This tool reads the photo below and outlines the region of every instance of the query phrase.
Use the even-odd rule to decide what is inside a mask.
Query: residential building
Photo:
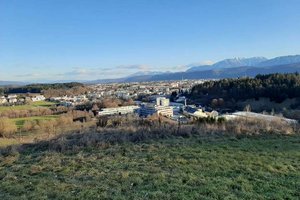
[[[183,110],[183,114],[193,117],[200,118],[205,118],[209,116],[209,115],[200,108],[199,108],[192,106],[188,106]]]
[[[14,104],[12,103],[17,103],[18,102],[17,97],[17,95],[8,95],[7,100],[9,103]]]
[[[164,97],[160,97],[156,98],[156,105],[159,106],[169,106],[170,102],[170,100]]]
[[[0,104],[2,104],[7,103],[7,99],[3,96],[1,96],[0,99]]]
[[[36,96],[31,98],[31,99],[33,102],[40,101],[44,101],[46,98],[45,99],[44,95],[38,95]]]

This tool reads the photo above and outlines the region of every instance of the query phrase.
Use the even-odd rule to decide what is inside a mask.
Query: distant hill
[[[45,84],[31,84],[22,86],[10,87],[9,87],[5,89],[5,93],[40,93],[44,90],[54,89],[55,90],[62,89],[66,90],[68,89],[75,88],[84,87],[84,84],[76,82],[72,82],[68,83],[63,83]]]
[[[212,79],[229,78],[233,78],[246,76],[253,77],[257,75],[258,74],[262,74],[283,73],[287,73],[300,72],[300,63],[296,63],[298,64],[281,65],[268,67],[241,67],[227,68],[216,70],[197,71],[193,72],[183,72],[177,73],[167,74],[152,76],[150,80],[152,81],[157,80],[170,80],[191,79]]]
[[[186,72],[202,71],[209,70],[213,69],[213,65],[202,65],[198,66],[194,66],[188,69]]]
[[[296,63],[300,63],[300,55],[290,55],[288,56],[284,56],[278,57],[271,59],[265,61],[258,64],[257,66],[268,66],[283,65]]]
[[[260,63],[267,60],[266,58],[262,57],[253,57],[251,58],[240,58],[226,59],[222,61],[218,62],[213,65],[214,69],[227,68],[233,67],[250,66],[255,66]]]
[[[0,81],[0,86],[22,86],[28,84],[24,82],[11,81]]]
[[[260,67],[253,67],[249,66],[239,67],[226,68],[214,70],[195,71],[191,71],[171,73],[167,73],[155,75],[147,75],[128,77],[126,78],[114,79],[99,80],[87,82],[90,84],[104,83],[121,82],[136,82],[159,81],[175,80],[190,79],[210,79],[233,78],[242,77],[246,76],[253,77],[259,74],[287,73],[300,72],[300,61],[299,63],[283,65],[272,66]]]
[[[188,69],[187,72],[196,71],[215,70],[224,68],[228,68],[246,66],[255,66],[264,61],[267,61],[267,58],[263,57],[253,57],[251,58],[240,58],[226,59],[216,63],[212,65],[209,65],[195,66]]]
[[[109,83],[132,82],[159,81],[173,80],[190,79],[210,79],[231,78],[235,78],[245,76],[253,77],[259,74],[286,73],[300,72],[300,55],[290,55],[288,56],[283,56],[270,59],[263,57],[239,58],[226,59],[216,63],[212,65],[206,65],[196,66],[190,67],[187,71],[177,72],[173,72],[147,71],[137,72],[128,76],[114,79],[102,79],[87,81],[77,81],[86,84],[98,84]],[[12,85],[19,86],[26,85],[26,83],[9,81],[0,81],[0,86],[7,85]]]
[[[297,63],[300,63],[300,55],[289,55],[287,56],[282,56],[271,59],[268,59],[264,57],[241,58],[226,59],[216,63],[212,65],[199,66],[195,66],[188,69],[187,72],[194,71],[216,70],[217,70],[225,68],[242,67],[268,67],[272,66],[285,65]]]
[[[167,72],[153,71],[139,71],[141,72],[137,72],[128,76],[129,77],[144,76],[159,75],[160,74],[169,73]]]

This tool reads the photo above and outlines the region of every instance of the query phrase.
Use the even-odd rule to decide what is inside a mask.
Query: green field
[[[173,199],[298,199],[300,195],[300,136],[270,136],[241,137],[241,138],[225,136],[193,136],[189,138],[174,137],[167,139],[162,139],[133,143],[129,142],[81,148],[74,151],[58,152],[45,150],[33,150],[32,146],[20,153],[0,158],[0,199]]]
[[[42,101],[36,101],[38,102],[33,102],[27,105],[23,105],[11,106],[0,106],[0,113],[1,111],[14,110],[26,110],[35,108],[40,107],[49,107],[53,105],[54,105],[56,104],[52,102]]]
[[[59,117],[59,115],[48,115],[44,116],[36,116],[32,117],[20,118],[16,118],[10,119],[15,122],[18,128],[20,128],[24,125],[25,121],[33,121],[46,120],[50,120],[55,119]]]

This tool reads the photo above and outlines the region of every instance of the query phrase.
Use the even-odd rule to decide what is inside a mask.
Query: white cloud
[[[30,73],[14,75],[18,78],[24,80],[81,80],[102,79],[119,78],[123,77],[139,72],[159,71],[164,72],[168,71],[169,72],[175,72],[184,71],[193,66],[209,65],[214,63],[211,61],[202,61],[200,62],[194,63],[187,65],[180,65],[169,67],[151,67],[147,65],[138,64],[128,65],[121,65],[113,67],[74,67],[68,71],[61,71],[60,73],[54,72],[56,71],[48,72],[46,70]]]
[[[195,66],[210,65],[214,64],[214,62],[209,60],[205,61],[202,61],[193,63],[186,65],[179,65],[171,67],[169,67],[166,69],[173,72],[184,71],[185,71],[190,68]]]
[[[215,63],[216,62],[214,62],[210,60],[206,60],[206,61],[195,62],[185,66],[189,67],[198,66],[207,65],[211,65]]]
[[[146,71],[151,69],[146,65],[119,65],[121,66],[102,68],[98,67],[98,68],[79,67],[75,67],[70,71],[65,72],[63,73],[55,74],[56,78],[58,76],[62,79],[66,78],[67,79],[99,79],[116,78],[125,76],[129,75],[138,71]]]
[[[41,76],[41,74],[39,73],[26,73],[28,74],[23,74],[15,75],[15,77],[24,78],[35,78]]]

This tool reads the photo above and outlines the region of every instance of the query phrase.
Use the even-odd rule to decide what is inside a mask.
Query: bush
[[[35,128],[37,124],[35,120],[29,120],[31,121],[28,120],[24,122],[22,129],[22,131],[27,132],[28,131],[32,131],[34,128],[35,130]]]
[[[0,136],[5,137],[10,136],[8,135],[14,134],[17,130],[16,124],[12,121],[9,119],[5,117],[4,118],[0,118]]]

